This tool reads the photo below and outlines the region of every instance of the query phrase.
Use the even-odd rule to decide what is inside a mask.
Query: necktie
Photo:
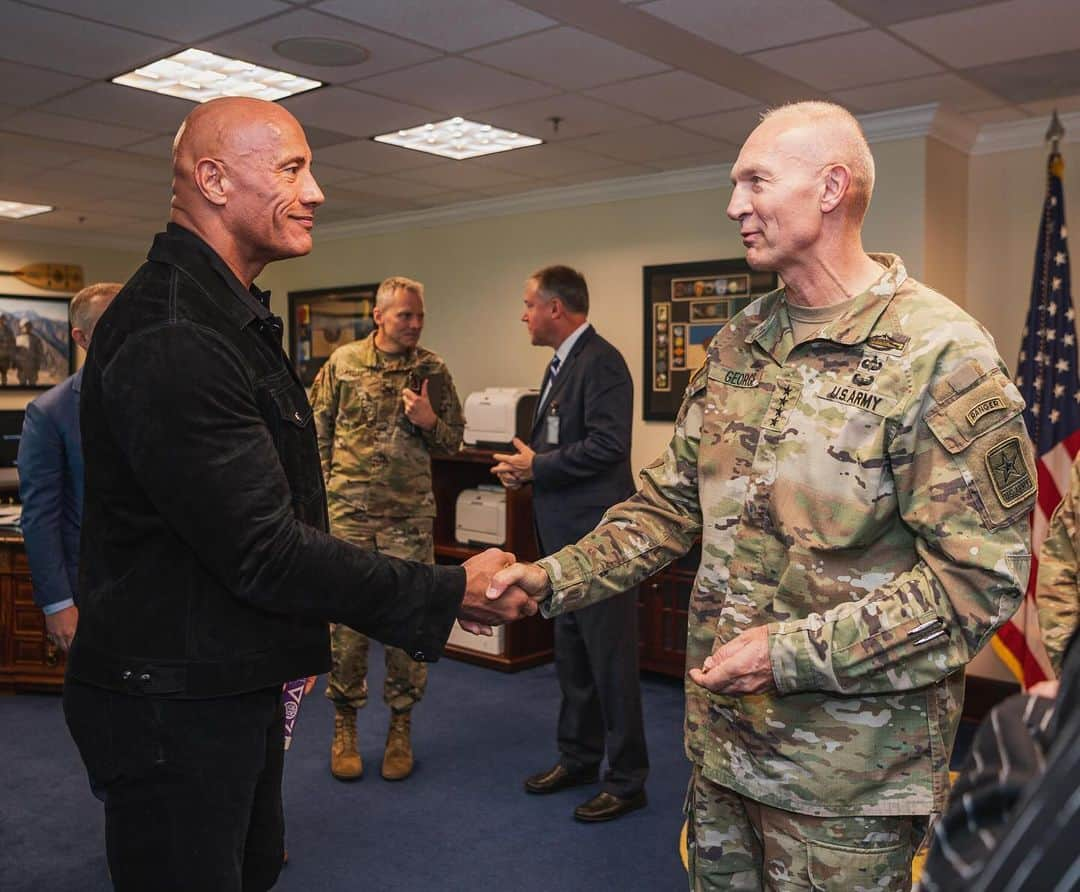
[[[538,416],[541,406],[547,394],[549,385],[557,374],[561,361],[556,353],[550,362],[545,372],[540,392],[540,397],[537,403],[536,410]]]

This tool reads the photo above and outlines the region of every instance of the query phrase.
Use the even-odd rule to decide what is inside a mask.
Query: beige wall
[[[78,264],[83,267],[87,284],[99,281],[125,281],[143,260],[146,253],[129,252],[106,249],[6,240],[0,223],[0,270],[14,270],[28,263],[45,261]],[[26,285],[11,276],[0,277],[0,294],[38,296],[63,296]],[[6,390],[0,391],[0,409],[23,408],[27,402],[39,395],[40,391]],[[76,362],[81,363],[82,357],[78,356]]]
[[[925,255],[924,280],[962,306],[966,306],[967,277],[969,160],[967,155],[931,137],[926,142],[925,227],[924,237]]]

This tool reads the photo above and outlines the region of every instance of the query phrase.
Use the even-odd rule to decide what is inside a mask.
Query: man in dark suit
[[[550,554],[580,538],[597,524],[606,509],[634,492],[630,461],[633,385],[623,356],[588,324],[588,289],[583,275],[566,266],[550,266],[535,273],[526,283],[523,317],[534,345],[556,349],[546,372],[529,444],[515,438],[515,454],[497,454],[494,471],[509,488],[532,482],[535,525],[542,554]],[[544,794],[596,781],[606,747],[608,767],[600,793],[574,810],[575,819],[592,822],[610,820],[646,804],[644,785],[648,770],[638,669],[637,590],[633,589],[599,604],[555,618],[555,658],[562,694],[557,734],[560,757],[554,767],[527,778],[524,786],[529,793]]]
[[[67,652],[75,633],[79,613],[74,601],[78,575],[78,552],[83,499],[83,461],[80,435],[79,404],[83,369],[77,372],[27,405],[17,459],[22,514],[21,525],[31,571],[34,601],[44,612],[48,638],[61,650]],[[95,323],[123,285],[105,282],[87,286],[73,297],[69,310],[73,341],[88,350]]]

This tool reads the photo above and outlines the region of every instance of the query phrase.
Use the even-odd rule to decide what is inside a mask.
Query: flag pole
[[[1053,154],[1058,154],[1060,140],[1065,136],[1065,130],[1060,121],[1056,107],[1052,113],[1051,121],[1045,136],[1045,141],[1051,143],[1051,150]]]

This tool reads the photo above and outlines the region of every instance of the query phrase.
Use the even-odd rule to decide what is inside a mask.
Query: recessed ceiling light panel
[[[485,124],[457,117],[447,120],[427,124],[374,137],[375,141],[410,149],[421,151],[457,160],[462,160],[542,144],[544,140],[504,130]]]
[[[227,58],[198,49],[190,48],[175,55],[111,79],[114,83],[198,102],[203,102],[226,96],[248,97],[274,101],[323,86],[321,82],[305,78],[286,72],[265,68],[245,61]]]
[[[28,204],[19,202],[4,200],[0,199],[0,217],[11,219],[19,219],[49,212],[54,210],[54,206]]]

